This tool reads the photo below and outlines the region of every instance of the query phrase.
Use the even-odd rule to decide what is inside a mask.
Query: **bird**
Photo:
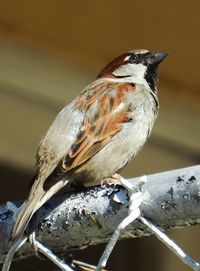
[[[28,196],[20,208],[17,214],[11,236],[12,243],[23,236],[31,219],[38,209],[55,194],[65,187],[66,189],[75,186],[90,187],[100,185],[102,181],[113,176],[121,171],[124,167],[140,150],[150,135],[154,122],[157,117],[159,106],[157,88],[158,66],[166,57],[168,53],[163,51],[149,51],[145,49],[140,49],[124,53],[113,60],[101,70],[96,79],[85,88],[81,93],[62,109],[53,122],[46,134],[41,141],[39,145],[36,157],[36,174]]]

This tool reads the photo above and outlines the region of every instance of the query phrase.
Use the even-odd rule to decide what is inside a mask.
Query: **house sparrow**
[[[60,112],[45,135],[40,144],[37,154],[37,173],[27,200],[22,205],[17,215],[14,227],[12,233],[12,238],[13,242],[19,239],[23,234],[32,216],[44,203],[65,186],[69,187],[74,184],[81,185],[88,187],[99,185],[103,179],[110,177],[121,170],[139,151],[149,136],[153,125],[157,115],[159,106],[156,87],[157,77],[157,68],[160,63],[168,54],[164,52],[150,52],[147,50],[136,50],[121,55],[107,65],[99,74],[96,80],[87,86],[78,97],[77,97]]]

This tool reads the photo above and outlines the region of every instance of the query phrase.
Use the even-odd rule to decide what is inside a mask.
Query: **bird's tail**
[[[16,219],[12,232],[11,240],[14,242],[20,238],[23,234],[26,229],[27,226],[33,215],[39,208],[38,209],[38,204],[41,200],[45,193],[45,191],[41,191],[44,193],[39,193],[35,195],[36,196],[30,198],[30,197],[23,203],[16,217]]]
[[[19,213],[17,214],[15,223],[12,231],[12,235],[11,237],[13,242],[14,242],[20,238],[23,234],[26,229],[27,226],[34,213],[47,201],[55,194],[66,185],[70,182],[67,180],[59,180],[46,191],[41,187],[39,180],[36,180],[31,189],[28,199],[24,202],[20,208]]]

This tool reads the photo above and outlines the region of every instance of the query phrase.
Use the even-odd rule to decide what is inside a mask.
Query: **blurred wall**
[[[0,121],[1,125],[0,142],[0,158],[1,180],[3,187],[0,192],[0,201],[24,199],[27,195],[29,181],[32,177],[34,168],[34,157],[37,146],[41,138],[60,109],[76,95],[92,80],[103,66],[114,57],[128,50],[140,48],[146,48],[150,50],[165,50],[171,53],[166,61],[162,63],[160,71],[159,93],[160,99],[160,113],[151,138],[142,151],[133,162],[129,164],[123,172],[124,176],[133,176],[193,165],[199,163],[200,153],[200,146],[199,142],[200,128],[199,122],[200,114],[200,83],[199,68],[200,58],[199,49],[200,41],[199,32],[200,28],[199,15],[200,2],[166,1],[144,1],[138,2],[126,0],[122,1],[61,1],[0,1]],[[149,270],[189,270],[154,238],[149,238],[121,241],[116,249],[109,263],[111,270],[142,270],[148,267]],[[194,227],[190,229],[183,229],[171,232],[172,236],[185,248],[190,255],[200,260],[198,245],[200,237],[200,227]],[[95,264],[104,246],[100,246],[95,250],[90,248],[76,256]],[[35,262],[26,262],[13,265],[13,270],[41,270]],[[43,270],[55,270],[45,260]]]

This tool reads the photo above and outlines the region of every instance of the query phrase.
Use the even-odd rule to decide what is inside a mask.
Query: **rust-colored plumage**
[[[128,92],[135,92],[135,86],[130,84],[112,83],[109,84],[99,84],[96,89],[91,91],[91,96],[84,93],[81,94],[78,99],[79,103],[76,102],[75,105],[80,112],[85,112],[85,117],[79,132],[75,141],[60,162],[58,166],[55,170],[59,176],[63,175],[84,163],[111,141],[113,135],[119,132],[122,127],[122,124],[129,121],[128,113],[126,108],[117,112],[117,109],[120,104],[127,102],[125,95]],[[88,109],[92,111],[92,114],[87,114]],[[96,103],[100,104],[97,108]]]

